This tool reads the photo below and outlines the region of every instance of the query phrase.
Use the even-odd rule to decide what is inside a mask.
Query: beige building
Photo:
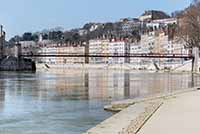
[[[79,57],[76,55],[85,55],[85,46],[82,44],[46,44],[46,45],[41,47],[39,53],[45,55],[56,55],[56,58],[55,56],[51,57],[41,57],[39,61],[43,63],[54,64],[76,64],[74,63],[80,64],[84,64],[85,62],[85,57]],[[71,57],[67,57],[67,55],[72,55]]]
[[[149,32],[147,33],[146,33],[142,35],[141,36],[141,42],[140,40],[141,45],[144,50],[145,53],[153,53],[155,50],[155,40],[156,40],[155,36],[155,32]]]
[[[85,53],[85,46],[84,46],[80,44],[66,44],[62,45],[60,44],[58,48],[57,46],[57,54],[60,55],[66,55],[64,54],[71,55],[84,55]],[[85,57],[57,57],[56,63],[59,64],[84,64],[85,62]]]
[[[165,47],[167,47],[169,43],[168,36],[164,31],[162,31],[158,30],[160,31],[156,31],[145,33],[145,34],[141,36],[141,42],[140,42],[142,47],[143,47],[145,53],[159,53],[157,54],[163,53],[161,54],[165,53],[168,53],[167,48]]]
[[[89,54],[92,55],[101,55],[105,56],[109,54],[109,42],[111,41],[107,40],[102,40],[96,39],[98,40],[90,40],[89,43]],[[97,64],[108,63],[109,58],[107,57],[90,57],[89,59],[89,63],[93,64]]]
[[[162,31],[157,32],[157,35],[155,37],[155,47],[154,45],[153,53],[167,53],[167,51],[163,48],[169,44],[168,35],[166,35],[166,33]]]

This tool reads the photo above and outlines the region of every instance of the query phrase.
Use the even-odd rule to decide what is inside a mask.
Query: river
[[[103,110],[103,106],[114,100],[121,100],[127,98],[134,98],[150,96],[162,93],[167,93],[195,86],[200,85],[200,76],[187,73],[158,73],[140,72],[121,70],[100,70],[95,69],[83,70],[79,69],[75,70],[71,69],[56,72],[48,71],[39,71],[35,73],[20,72],[16,73],[12,72],[0,72],[0,133],[3,134],[79,134],[83,133],[90,128],[112,115],[112,113],[106,112]]]

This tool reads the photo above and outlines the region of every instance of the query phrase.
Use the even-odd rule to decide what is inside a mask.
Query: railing
[[[103,53],[87,54],[71,53],[58,53],[60,54],[54,53],[38,53],[36,54],[30,54],[20,55],[23,57],[109,57],[113,58],[118,57],[123,57],[140,58],[187,58],[192,59],[194,58],[193,55],[189,54],[169,54],[153,53],[129,53],[121,54],[117,53],[119,54],[114,53],[110,54],[112,53],[105,53],[101,54]]]

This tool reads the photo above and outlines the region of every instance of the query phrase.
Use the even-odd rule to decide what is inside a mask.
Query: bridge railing
[[[61,53],[51,52],[47,52],[49,53],[45,53],[29,54],[20,55],[23,57],[130,57],[135,58],[133,57],[138,58],[190,58],[190,59],[194,58],[192,54],[176,54],[178,53],[170,54],[153,53],[124,53],[126,54],[118,53],[92,53],[88,54],[74,53]]]

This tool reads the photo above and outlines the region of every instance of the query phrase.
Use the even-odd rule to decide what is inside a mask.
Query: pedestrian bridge
[[[118,58],[122,57],[127,58],[125,57],[138,58],[179,58],[190,59],[194,59],[194,56],[191,54],[169,54],[153,53],[131,53],[121,54],[117,53],[119,54],[104,53],[98,54],[99,53],[91,54],[86,54],[70,53],[61,53],[57,54],[53,53],[40,53],[36,54],[32,54],[20,55],[23,57],[109,57],[116,58],[114,57]]]

